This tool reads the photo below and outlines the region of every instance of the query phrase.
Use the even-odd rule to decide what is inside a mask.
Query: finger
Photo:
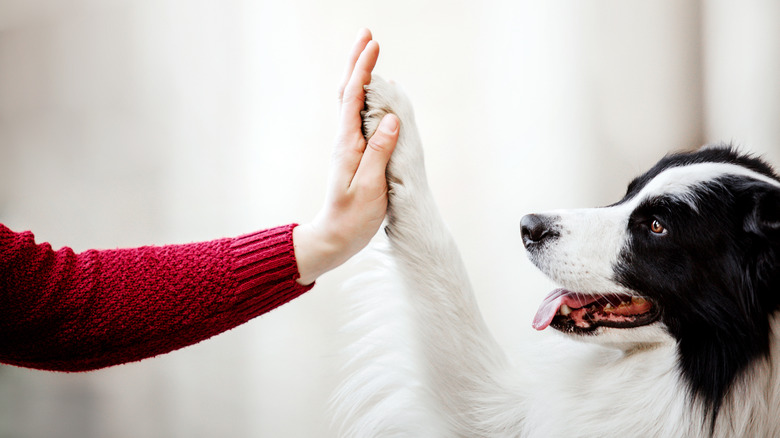
[[[387,114],[383,118],[373,136],[368,140],[368,144],[359,165],[351,186],[356,186],[370,191],[377,192],[386,190],[385,174],[388,163],[397,143],[400,130],[400,123],[398,117],[393,114]],[[374,193],[373,196],[378,196],[382,193]],[[371,194],[367,193],[365,194],[371,196]]]
[[[360,55],[354,69],[346,86],[342,100],[341,123],[341,132],[343,138],[352,138],[362,134],[361,128],[362,122],[360,113],[364,107],[365,93],[364,86],[369,84],[371,80],[371,73],[377,61],[379,53],[379,45],[373,40],[366,45],[366,47]]]
[[[344,94],[344,90],[351,76],[358,58],[368,43],[372,39],[372,35],[369,29],[364,28],[359,31],[355,42],[348,56],[348,60],[343,74],[343,78],[338,89],[338,97],[340,103]]]

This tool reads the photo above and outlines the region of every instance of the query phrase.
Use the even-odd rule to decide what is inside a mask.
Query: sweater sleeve
[[[243,236],[198,243],[111,250],[91,250],[77,254],[68,247],[55,251],[48,243],[36,244],[32,232],[16,233],[0,224],[0,362],[26,367],[62,371],[85,371],[138,360],[172,351],[198,342],[235,327],[297,297],[313,286],[300,286],[295,280],[299,277],[293,249],[292,232],[295,224],[274,228]]]

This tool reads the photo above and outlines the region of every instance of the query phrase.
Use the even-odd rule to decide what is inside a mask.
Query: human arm
[[[0,362],[35,368],[64,371],[83,371],[143,359],[190,345],[241,324],[302,294],[320,274],[339,265],[365,246],[381,225],[387,205],[385,169],[398,135],[397,119],[388,116],[389,127],[366,141],[362,134],[360,114],[364,100],[363,85],[368,84],[379,50],[369,31],[362,31],[352,52],[340,93],[341,107],[340,123],[325,205],[313,221],[298,227],[291,225],[236,238],[189,244],[99,251],[92,250],[77,254],[68,247],[54,251],[48,243],[37,244],[32,233],[16,233],[0,224]]]
[[[16,233],[0,224],[0,362],[34,368],[63,371],[84,371],[147,358],[190,345],[237,326],[298,296],[311,288],[296,283],[297,269],[292,246],[293,224],[243,236],[198,243],[111,250],[90,250],[78,254],[69,248],[54,251],[48,243],[37,244],[30,232]]]

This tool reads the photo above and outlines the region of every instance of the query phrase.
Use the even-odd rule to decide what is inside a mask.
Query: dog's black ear
[[[767,184],[760,184],[759,186],[755,186],[752,195],[752,210],[748,214],[745,221],[745,230],[768,239],[773,242],[780,242],[780,188],[776,186]]]

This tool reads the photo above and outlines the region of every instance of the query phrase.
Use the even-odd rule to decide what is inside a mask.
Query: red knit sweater
[[[311,288],[297,284],[298,273],[292,243],[293,224],[239,237],[190,244],[110,250],[91,250],[78,254],[66,247],[55,252],[48,243],[36,244],[31,232],[16,233],[0,224],[0,362],[26,367],[63,371],[84,371],[143,359],[193,344],[239,325],[293,299]]]

